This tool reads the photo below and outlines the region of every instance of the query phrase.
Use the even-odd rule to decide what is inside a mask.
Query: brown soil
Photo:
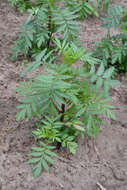
[[[52,167],[50,173],[43,172],[39,178],[35,180],[33,177],[31,167],[26,162],[27,158],[27,154],[30,150],[31,145],[34,143],[30,136],[32,128],[34,127],[34,121],[18,122],[15,119],[16,111],[16,106],[19,102],[13,89],[19,84],[20,74],[24,67],[16,62],[9,61],[10,49],[13,43],[16,38],[16,34],[18,31],[22,21],[25,20],[25,16],[19,15],[15,10],[11,8],[7,0],[0,0],[0,190],[75,190],[104,190],[96,184],[99,182],[106,190],[127,190],[127,81],[123,78],[120,86],[112,90],[112,102],[116,108],[115,110],[118,120],[114,122],[110,120],[104,119],[104,123],[101,127],[100,133],[96,140],[95,139],[96,146],[99,152],[99,155],[96,154],[92,147],[91,141],[87,142],[79,139],[79,145],[77,153],[75,156],[67,156],[69,157],[64,159],[63,152],[59,152],[60,157],[57,161],[56,167]],[[99,40],[105,36],[105,30],[100,27],[101,21],[94,17],[86,20],[81,23],[80,37],[85,46],[89,49],[93,46],[93,42]],[[126,0],[114,0],[114,4],[120,4],[124,6],[127,3]]]

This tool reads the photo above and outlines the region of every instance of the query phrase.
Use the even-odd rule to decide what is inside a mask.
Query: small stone
[[[127,128],[127,123],[120,125],[124,128]]]

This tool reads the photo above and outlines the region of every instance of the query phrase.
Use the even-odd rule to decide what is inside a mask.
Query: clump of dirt
[[[79,147],[75,156],[68,155],[66,157],[63,151],[59,152],[59,158],[56,162],[56,166],[51,168],[50,173],[43,172],[39,178],[35,180],[32,174],[31,166],[26,163],[27,155],[30,150],[30,147],[34,144],[34,140],[31,137],[31,131],[35,124],[33,120],[30,121],[18,122],[14,119],[17,111],[16,107],[18,104],[18,100],[14,89],[19,83],[21,71],[25,68],[22,65],[9,61],[10,50],[19,30],[21,23],[25,20],[27,15],[20,16],[15,10],[11,8],[7,0],[5,0],[0,2],[0,190],[65,190],[98,190],[100,189],[97,183],[101,184],[107,190],[127,190],[127,116],[127,81],[123,78],[120,86],[112,90],[112,103],[116,107],[115,112],[118,119],[117,121],[107,120],[109,119],[103,119],[103,124],[100,129],[100,133],[95,141],[98,152],[96,149],[97,155],[93,149],[92,141],[83,140],[79,139]],[[90,50],[94,42],[105,36],[105,30],[100,27],[101,21],[97,18],[90,18],[81,23],[80,38],[85,46]],[[113,3],[125,5],[126,1],[120,1],[118,0]]]

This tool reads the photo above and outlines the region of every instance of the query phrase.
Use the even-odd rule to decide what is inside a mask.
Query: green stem
[[[49,37],[49,38],[47,42],[47,47],[50,48],[50,45],[53,32],[53,28],[52,17],[50,7],[48,7],[49,12],[48,10],[49,14],[48,27],[49,35],[48,33]]]

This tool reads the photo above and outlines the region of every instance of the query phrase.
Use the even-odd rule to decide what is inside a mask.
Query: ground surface
[[[22,21],[25,19],[25,16],[21,16],[12,9],[10,7],[7,0],[0,0],[0,190],[78,190],[100,190],[96,183],[100,183],[108,190],[127,190],[127,81],[122,78],[121,85],[112,91],[113,104],[117,107],[115,111],[118,119],[118,121],[116,122],[104,119],[104,124],[101,128],[100,134],[96,140],[96,144],[99,151],[99,158],[90,146],[90,142],[86,144],[86,141],[80,140],[79,144],[80,144],[76,155],[64,159],[62,151],[60,154],[60,159],[58,160],[55,168],[51,168],[51,172],[49,173],[44,172],[36,181],[32,175],[31,166],[27,165],[26,161],[28,153],[32,144],[30,137],[31,131],[34,126],[34,122],[31,121],[27,122],[16,122],[15,118],[16,112],[16,106],[18,102],[16,95],[13,89],[17,86],[20,79],[20,74],[24,66],[19,65],[18,62],[14,62],[9,61],[10,48],[13,42],[16,38],[16,34],[18,31]],[[105,31],[100,27],[101,21],[95,18],[91,18],[81,23],[80,37],[86,47],[91,48],[94,42],[104,37]],[[118,1],[120,0],[114,0],[115,4],[119,3],[124,6],[126,4],[126,0]]]

